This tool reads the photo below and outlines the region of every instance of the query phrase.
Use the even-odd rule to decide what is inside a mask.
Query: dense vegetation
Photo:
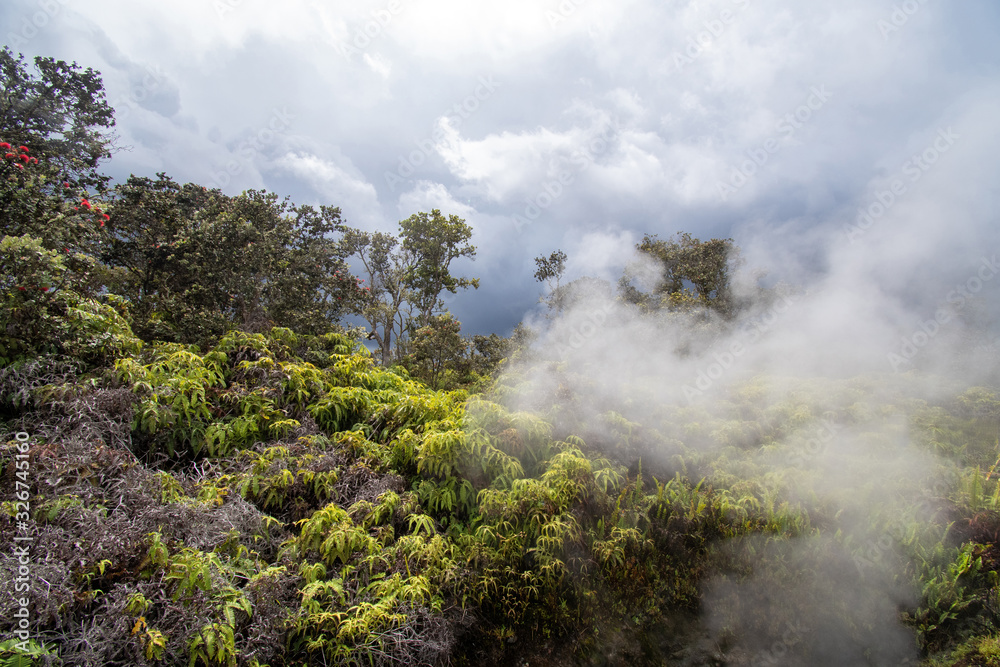
[[[843,379],[760,376],[736,384],[712,405],[651,404],[640,386],[593,408],[594,380],[584,369],[535,355],[525,336],[464,338],[439,296],[477,283],[448,273],[449,261],[474,254],[463,220],[434,211],[403,220],[399,236],[347,229],[336,208],[297,206],[260,191],[234,197],[168,179],[135,177],[111,190],[94,169],[111,142],[96,74],[41,58],[36,79],[6,50],[0,130],[8,144],[0,169],[0,325],[1,486],[0,491],[0,660],[2,664],[125,665],[613,664],[744,665],[888,664],[908,654],[935,665],[1000,665],[1000,480],[1000,399],[995,390],[910,374]],[[637,249],[661,265],[665,279],[653,290],[626,274],[617,291],[620,302],[650,317],[681,313],[723,329],[741,306],[727,287],[733,243],[680,236],[673,241],[647,237]],[[537,261],[553,318],[585,292],[560,282],[567,257],[558,251]],[[358,341],[363,332],[338,325],[350,312],[367,319],[377,336],[378,359]],[[26,121],[44,100],[61,100],[44,126]],[[21,596],[27,600],[29,640],[16,637]],[[31,544],[26,591],[17,553]],[[539,366],[549,375],[552,392],[531,382]],[[364,267],[366,284],[350,273],[351,260]]]

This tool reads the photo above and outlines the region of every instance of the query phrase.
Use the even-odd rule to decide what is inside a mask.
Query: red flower
[[[0,149],[10,149],[11,145],[7,142],[0,142]]]
[[[74,207],[74,210],[77,211],[79,210],[79,207]]]
[[[24,165],[18,164],[13,165],[20,170],[23,171],[24,167],[22,166]]]
[[[29,156],[25,154],[21,154],[19,157],[21,158],[23,162],[27,163],[31,160]]]
[[[18,286],[18,290],[20,291],[24,291],[25,289],[26,288],[22,286]]]
[[[32,161],[34,164],[38,164],[38,160],[37,157],[31,157]]]
[[[90,209],[92,207],[91,206],[90,202],[86,199],[82,199],[81,204],[84,208]]]
[[[110,220],[110,216],[106,214],[103,214],[103,218],[105,221],[109,221]]]
[[[19,150],[23,153],[27,153],[30,151],[29,150],[25,145],[24,147],[23,145],[19,147]]]
[[[8,159],[16,157],[14,153],[6,153],[5,156],[5,158],[9,158]]]
[[[49,287],[40,287],[41,291],[46,292],[49,290]]]
[[[104,227],[105,224],[103,220],[100,223],[100,227]]]
[[[71,187],[69,183],[68,182],[64,182],[64,188],[69,188]]]

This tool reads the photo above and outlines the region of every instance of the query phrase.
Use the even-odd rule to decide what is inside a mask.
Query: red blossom
[[[31,159],[34,164],[38,164],[38,158],[36,157],[32,157]]]
[[[11,145],[7,142],[0,142],[0,149],[10,149]]]
[[[23,153],[28,153],[29,151],[28,147],[22,145],[22,146],[19,147],[19,150]]]
[[[22,166],[24,165],[18,164],[13,165],[20,170],[23,171],[24,167]]]
[[[102,220],[100,223],[100,227],[104,227],[105,225],[104,221]]]
[[[27,163],[29,162],[31,158],[29,156],[25,154],[21,154],[19,157],[21,158],[23,162]]]
[[[110,220],[110,216],[106,214],[103,214],[102,216],[105,221],[109,221]]]
[[[15,157],[15,154],[13,153],[6,153],[4,157],[10,159]]]
[[[89,209],[91,208],[91,204],[90,203],[86,198],[81,201],[81,205],[85,208]]]
[[[68,182],[64,182],[64,188],[69,188],[71,187],[69,183]]]

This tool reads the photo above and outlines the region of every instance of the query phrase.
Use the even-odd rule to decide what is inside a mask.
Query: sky
[[[475,261],[457,261],[454,272],[481,279],[480,289],[447,299],[465,333],[506,333],[539,305],[533,258],[561,248],[569,256],[566,279],[593,276],[616,281],[643,235],[688,232],[701,239],[733,237],[742,250],[745,271],[808,286],[835,278],[849,296],[825,305],[854,313],[870,292],[908,312],[915,327],[999,250],[1000,5],[990,0],[821,1],[737,0],[662,3],[645,0],[509,0],[506,4],[449,0],[386,0],[345,2],[240,0],[5,0],[0,7],[5,44],[26,56],[47,55],[99,70],[117,119],[120,150],[103,167],[114,179],[165,172],[177,181],[218,187],[228,194],[263,188],[304,204],[340,206],[347,225],[396,232],[399,219],[434,208],[463,217],[474,229]]]

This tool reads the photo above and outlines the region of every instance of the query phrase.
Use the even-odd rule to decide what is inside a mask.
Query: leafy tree
[[[102,302],[78,293],[64,254],[44,248],[39,239],[26,236],[5,236],[0,242],[0,366],[40,357],[70,357],[89,364],[107,362],[128,352],[137,353],[142,343],[133,334],[123,313],[123,305],[112,296],[106,296]]]
[[[470,348],[470,362],[472,371],[485,376],[492,375],[500,369],[503,363],[511,354],[515,350],[517,341],[515,336],[504,338],[493,332],[489,336],[473,335]]]
[[[454,294],[459,289],[478,288],[479,279],[458,278],[450,274],[449,268],[452,261],[460,257],[474,258],[477,250],[469,243],[473,230],[463,219],[455,215],[444,217],[438,209],[433,209],[430,214],[423,212],[417,213],[400,222],[400,236],[403,250],[408,253],[411,264],[405,279],[406,286],[412,290],[412,299],[422,325],[428,324],[432,315],[443,306],[439,297],[444,290]]]
[[[27,145],[34,154],[42,154],[76,187],[84,189],[103,189],[109,178],[96,171],[100,161],[110,156],[115,136],[111,132],[114,122],[114,109],[107,103],[101,75],[91,68],[82,69],[75,63],[71,64],[48,57],[35,57],[34,62],[35,74],[30,73],[22,55],[16,56],[5,46],[0,52],[0,133],[8,143]]]
[[[535,279],[540,282],[546,282],[551,290],[554,291],[558,288],[562,276],[565,270],[565,263],[567,259],[566,253],[560,250],[551,253],[547,258],[544,256],[539,256],[534,259],[537,269],[534,275]]]
[[[537,269],[534,275],[535,279],[540,282],[545,282],[549,289],[549,294],[541,298],[542,302],[547,304],[550,310],[562,311],[560,283],[565,267],[567,256],[562,250],[553,251],[547,258],[543,255],[539,256],[534,259]]]
[[[69,186],[57,188],[50,187],[51,182],[60,178],[58,170],[49,163],[45,155],[32,155],[26,145],[15,146],[3,140],[0,144],[0,217],[3,221],[3,233],[15,237],[29,237],[38,240],[42,248],[62,254],[67,277],[73,278],[75,290],[85,294],[96,295],[102,284],[102,277],[92,257],[99,241],[101,228],[108,218],[96,201],[92,202],[85,198],[77,199],[76,190]]]
[[[102,258],[114,271],[112,288],[129,300],[133,307],[136,331],[145,338],[203,343],[231,328],[260,332],[275,325],[290,327],[307,334],[325,334],[351,306],[357,287],[344,260],[342,246],[332,236],[341,229],[339,208],[295,206],[271,193],[248,191],[234,198],[193,184],[181,186],[161,173],[156,180],[134,176],[116,189]]]
[[[416,329],[409,344],[409,352],[404,359],[404,365],[411,375],[426,382],[430,387],[437,389],[454,388],[458,379],[456,375],[464,374],[466,370],[467,343],[461,335],[461,323],[448,312],[440,315],[432,316],[428,324]]]
[[[435,312],[443,306],[440,296],[443,291],[454,293],[459,289],[478,288],[478,279],[457,278],[450,273],[450,263],[458,257],[475,257],[475,247],[468,243],[473,230],[455,214],[445,218],[437,208],[430,213],[417,213],[400,222],[400,232],[398,237],[388,233],[345,229],[343,244],[346,252],[356,257],[362,266],[368,284],[356,309],[372,328],[370,335],[378,344],[383,366],[406,356],[406,344],[418,328],[429,325]]]
[[[83,256],[94,254],[99,228],[106,218],[92,192],[102,193],[109,178],[96,171],[100,160],[109,155],[113,140],[109,130],[114,124],[113,111],[104,99],[103,85],[98,73],[49,58],[36,57],[34,74],[29,71],[22,56],[17,57],[6,47],[0,50],[0,213],[6,234],[39,238],[46,249],[68,253],[67,270],[79,280],[78,289],[93,292],[97,286],[90,284],[91,265],[80,261]]]
[[[379,347],[382,365],[388,365],[392,362],[393,341],[398,343],[408,330],[411,292],[407,284],[407,277],[411,272],[413,264],[412,255],[402,249],[397,238],[390,234],[382,232],[368,232],[347,227],[344,232],[343,243],[345,251],[356,257],[362,266],[368,285],[362,288],[363,293],[356,303],[357,312],[365,319],[372,329],[369,337],[375,340]]]
[[[658,268],[659,284],[650,292],[646,293],[632,283],[632,276],[627,271],[619,283],[623,298],[650,310],[683,310],[695,307],[707,307],[727,317],[733,317],[736,309],[731,290],[731,269],[739,260],[739,251],[731,239],[712,239],[704,242],[692,237],[689,233],[679,233],[675,239],[664,240],[648,233],[637,246],[638,251],[655,262]]]

